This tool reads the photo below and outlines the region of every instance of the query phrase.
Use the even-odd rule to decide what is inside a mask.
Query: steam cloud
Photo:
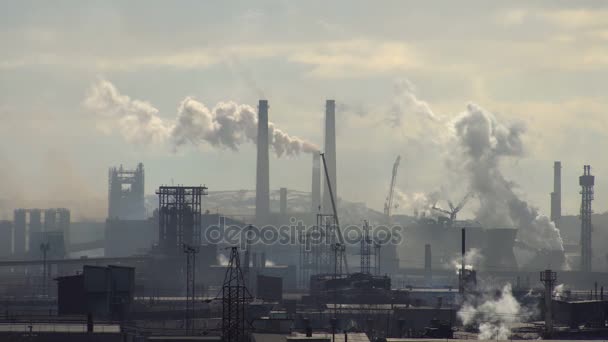
[[[186,144],[197,146],[206,144],[213,147],[224,148],[236,151],[245,142],[257,143],[257,112],[253,107],[233,102],[221,102],[211,109],[191,97],[186,97],[179,105],[176,120],[167,120],[160,117],[158,109],[148,102],[132,99],[128,96],[121,94],[113,84],[105,80],[101,80],[91,86],[83,103],[85,107],[97,115],[99,128],[107,133],[117,129],[127,142],[140,144],[171,143],[174,149]],[[316,145],[298,137],[292,136],[276,127],[276,124],[269,122],[269,142],[277,156],[293,156],[303,153],[313,153],[319,150]]]
[[[525,131],[525,127],[520,124],[506,125],[498,121],[493,114],[474,104],[469,104],[466,111],[459,115],[453,123],[456,138],[462,153],[459,157],[464,158],[464,170],[468,176],[471,190],[475,192],[479,200],[480,206],[477,212],[477,219],[487,227],[519,227],[518,238],[525,243],[534,248],[552,250],[563,250],[563,242],[558,230],[548,217],[539,213],[538,209],[521,200],[514,191],[515,184],[505,179],[499,168],[500,160],[506,157],[521,157],[524,151],[522,139],[522,135]]]
[[[481,263],[483,259],[483,256],[478,248],[472,248],[465,252],[464,260],[465,270],[471,270],[476,269]],[[451,260],[451,266],[456,272],[457,275],[461,269],[462,265],[462,257],[458,257]]]
[[[403,79],[395,82],[394,87],[394,97],[389,116],[389,123],[395,127],[400,126],[405,116],[413,114],[419,116],[421,116],[432,121],[439,121],[439,117],[432,111],[429,104],[425,101],[419,99],[416,94],[414,85],[408,79]]]
[[[498,296],[488,296],[480,300],[480,304],[466,302],[457,313],[459,317],[464,325],[478,325],[479,329],[478,340],[509,340],[512,326],[522,321],[529,313],[521,307],[520,303],[516,300],[512,293],[511,285],[508,284],[503,287]],[[494,294],[491,290],[489,293]]]

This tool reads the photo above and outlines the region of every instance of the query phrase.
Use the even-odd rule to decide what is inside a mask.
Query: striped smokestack
[[[335,100],[327,100],[326,103],[325,126],[325,144],[324,148],[325,158],[327,165],[328,173],[333,193],[334,198],[337,207],[338,203],[338,196],[336,170],[336,143],[335,128],[336,130],[335,121]],[[329,190],[326,182],[324,182],[323,205],[323,213],[332,213],[332,205]]]
[[[259,225],[267,223],[269,213],[269,142],[268,127],[268,100],[259,100],[258,113],[257,151],[256,189],[256,223]]]

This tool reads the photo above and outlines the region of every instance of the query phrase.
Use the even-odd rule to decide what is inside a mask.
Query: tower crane
[[[394,191],[396,180],[397,173],[400,162],[400,156],[397,157],[393,165],[392,174],[388,195],[387,195],[384,206],[384,214],[388,223],[391,224],[391,214],[393,206]]]

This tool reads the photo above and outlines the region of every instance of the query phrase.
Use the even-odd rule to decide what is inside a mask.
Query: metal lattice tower
[[[186,316],[185,325],[187,333],[189,334],[193,333],[193,327],[192,320],[193,314],[195,307],[195,267],[196,255],[199,251],[199,247],[183,244],[183,251],[186,255]]]
[[[251,299],[251,295],[247,289],[243,275],[240,266],[239,252],[237,247],[231,247],[231,253],[222,288],[222,330],[223,342],[246,342],[245,329],[245,317],[246,303]]]
[[[47,256],[48,252],[50,249],[50,245],[47,241],[46,243],[41,243],[40,245],[40,249],[43,255],[43,267],[42,292],[43,296],[49,296],[50,294],[49,292],[50,268],[47,262]]]
[[[360,255],[361,253],[360,267],[361,273],[367,274],[371,274],[371,268],[372,246],[372,242],[369,235],[370,228],[368,222],[364,220],[363,232],[361,240],[361,246]]]
[[[581,271],[585,272],[589,272],[593,269],[591,263],[592,257],[592,246],[591,242],[592,236],[592,201],[594,198],[594,176],[591,175],[590,169],[591,169],[590,165],[584,165],[584,174],[579,177],[579,183],[582,189],[581,191],[582,199],[580,212],[581,226]]]
[[[184,244],[196,246],[201,244],[200,227],[202,200],[202,196],[207,194],[207,187],[203,186],[194,187],[174,186],[161,186],[156,193],[159,197],[159,245],[162,251],[167,255],[178,256],[183,245]]]

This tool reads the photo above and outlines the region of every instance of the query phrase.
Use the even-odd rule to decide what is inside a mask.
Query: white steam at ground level
[[[530,312],[523,308],[513,295],[511,285],[507,283],[497,295],[491,291],[483,298],[477,299],[474,303],[466,302],[457,313],[459,318],[465,326],[470,325],[477,325],[479,330],[478,340],[506,340],[510,339],[512,329],[514,325],[523,321],[530,316]]]
[[[167,120],[159,116],[159,110],[147,102],[134,99],[120,93],[113,84],[105,80],[100,80],[91,86],[83,103],[84,107],[96,115],[99,129],[107,133],[118,131],[127,142],[141,144],[170,143],[174,149],[186,144],[197,146],[205,145],[237,151],[246,142],[257,143],[257,110],[251,106],[237,103],[231,101],[218,103],[211,109],[192,97],[187,97],[179,103],[176,120]],[[269,121],[269,143],[277,156],[293,156],[303,153],[315,153],[319,148],[314,144],[298,137],[290,135]]]

